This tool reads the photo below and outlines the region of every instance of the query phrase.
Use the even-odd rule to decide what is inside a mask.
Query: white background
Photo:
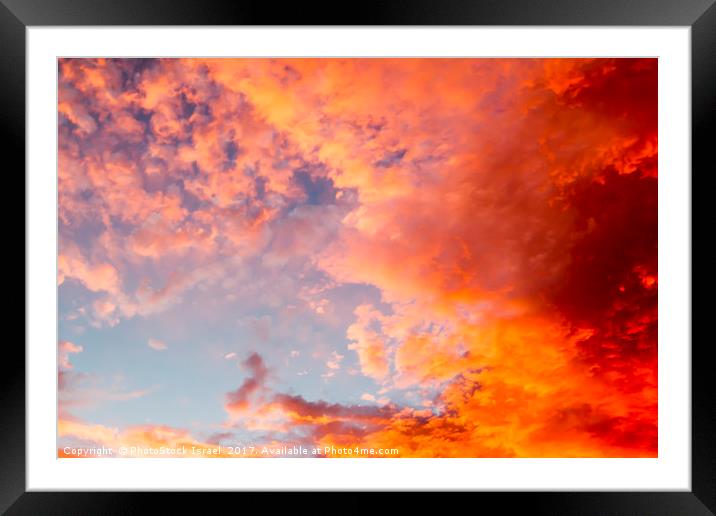
[[[591,490],[690,490],[690,278],[690,28],[663,28],[474,28],[239,28],[77,28],[29,27],[27,31],[27,229],[28,254],[27,293],[27,490],[272,489],[366,489]],[[658,459],[304,459],[105,459],[77,460],[56,458],[56,364],[57,134],[57,56],[143,57],[158,56],[325,56],[606,57],[659,57],[659,442]]]

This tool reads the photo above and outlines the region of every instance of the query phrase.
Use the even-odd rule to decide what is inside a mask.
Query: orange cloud
[[[225,450],[214,444],[195,439],[187,430],[174,428],[164,425],[147,425],[131,426],[122,430],[96,424],[88,424],[77,420],[60,418],[58,422],[58,437],[73,438],[87,444],[83,446],[67,446],[58,448],[58,457],[64,458],[93,457],[103,456],[96,448],[103,447],[113,450],[111,456],[133,458],[223,458],[232,456]],[[78,457],[76,449],[82,450],[83,454]]]

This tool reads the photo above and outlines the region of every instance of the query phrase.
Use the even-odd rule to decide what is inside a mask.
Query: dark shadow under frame
[[[692,30],[692,170],[713,170],[710,148],[716,108],[716,7],[713,0],[473,0],[364,2],[348,5],[335,2],[330,5],[296,3],[277,6],[267,2],[241,1],[228,2],[185,0],[0,0],[0,68],[1,142],[4,158],[13,157],[14,166],[4,166],[6,177],[24,181],[16,187],[24,189],[25,147],[25,30],[27,26],[102,25],[540,25],[690,26]],[[675,515],[716,513],[716,439],[715,396],[707,340],[679,343],[692,348],[692,492],[551,493],[479,493],[476,502],[482,510],[492,505],[508,512],[522,507],[539,514],[628,514]],[[146,509],[147,502],[160,501],[167,513],[188,503],[188,494],[106,493],[25,493],[25,352],[16,339],[6,339],[4,350],[5,360],[0,399],[2,404],[0,488],[0,510],[12,514],[76,514],[135,513]],[[236,500],[236,494],[215,494],[222,501]],[[6,226],[19,227],[14,218],[8,215]],[[692,225],[704,216],[692,211]],[[357,501],[353,510],[364,512],[367,508]],[[23,268],[28,257],[23,253]]]

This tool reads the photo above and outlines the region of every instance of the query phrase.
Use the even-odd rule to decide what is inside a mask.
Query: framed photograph
[[[509,1],[499,4],[457,1],[375,5],[349,16],[302,5],[280,11],[259,3],[2,1],[3,126],[7,150],[25,171],[25,350],[10,345],[12,370],[6,375],[2,507],[9,514],[113,513],[140,510],[147,501],[135,491],[471,491],[501,507],[553,514],[712,514],[716,507],[713,400],[705,342],[692,338],[692,169],[705,167],[716,86],[716,8],[711,0],[676,2]]]

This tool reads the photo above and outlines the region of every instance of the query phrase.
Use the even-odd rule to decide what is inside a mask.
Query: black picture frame
[[[14,158],[15,167],[7,167],[4,172],[18,180],[25,165],[25,31],[28,26],[139,25],[522,25],[691,26],[692,54],[692,169],[707,173],[709,154],[716,103],[716,7],[713,0],[443,0],[435,3],[425,0],[319,4],[289,3],[278,7],[268,2],[242,1],[227,2],[179,0],[0,0],[0,100],[3,155]],[[709,341],[691,339],[692,357],[692,488],[691,492],[478,493],[480,506],[498,505],[502,512],[527,507],[531,512],[551,514],[645,514],[655,515],[710,514],[716,513],[716,426],[712,364],[708,359]],[[3,450],[0,462],[0,510],[9,514],[131,514],[145,510],[149,498],[160,497],[165,513],[173,512],[172,507],[186,507],[186,494],[43,492],[25,492],[25,354],[16,339],[6,339],[4,351],[6,358],[1,391],[3,416],[0,432]],[[365,512],[365,504],[343,504]],[[703,220],[692,207],[692,221]],[[220,494],[222,499],[236,494]]]

